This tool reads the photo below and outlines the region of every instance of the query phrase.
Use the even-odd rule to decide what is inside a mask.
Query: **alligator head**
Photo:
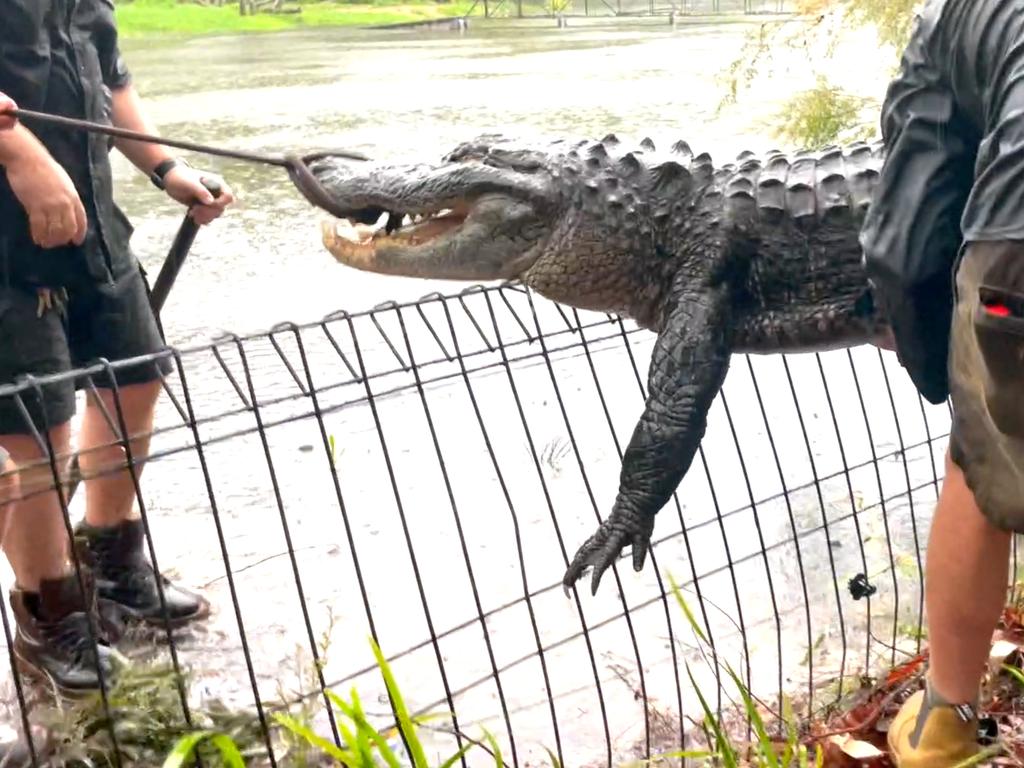
[[[673,161],[674,174],[660,177],[656,166],[642,165],[643,146],[623,155],[614,136],[598,142],[561,140],[527,146],[499,136],[485,136],[460,145],[436,164],[393,165],[320,160],[309,167],[341,216],[324,221],[321,234],[325,247],[339,262],[358,269],[397,276],[468,281],[519,281],[550,299],[584,309],[621,313],[646,326],[655,318],[664,284],[664,259],[644,259],[655,256],[650,188],[660,180],[690,178],[683,165]],[[679,201],[677,187],[670,199]]]
[[[349,215],[323,223],[323,243],[339,261],[354,267],[387,274],[459,280],[517,279],[535,262],[560,208],[558,190],[552,182],[550,158],[536,151],[514,150],[481,141],[461,146],[435,165],[314,164],[310,169],[332,199],[335,208]]]

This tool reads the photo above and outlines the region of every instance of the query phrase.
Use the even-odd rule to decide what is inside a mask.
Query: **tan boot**
[[[951,768],[975,755],[980,749],[978,742],[978,719],[973,707],[966,705],[955,706],[935,701],[929,693],[923,690],[916,693],[905,702],[890,725],[888,732],[888,745],[893,761],[898,768]]]

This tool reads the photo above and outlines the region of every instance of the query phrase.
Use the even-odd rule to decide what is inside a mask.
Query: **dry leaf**
[[[1003,639],[995,641],[992,645],[990,652],[989,659],[990,668],[993,672],[998,670],[999,666],[1003,664],[1010,656],[1020,649],[1019,645],[1013,642]]]
[[[834,743],[841,749],[843,753],[852,758],[859,760],[870,760],[885,756],[884,753],[871,743],[846,736],[835,735],[829,738]]]

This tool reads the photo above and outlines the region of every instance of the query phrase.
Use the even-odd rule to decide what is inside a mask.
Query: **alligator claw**
[[[589,538],[578,550],[563,579],[563,586],[567,594],[570,587],[583,576],[587,568],[593,568],[591,583],[591,594],[595,595],[602,577],[606,570],[611,566],[627,544],[632,544],[633,570],[638,572],[643,569],[653,530],[653,519],[639,519],[635,516],[614,512],[601,525],[596,533]]]

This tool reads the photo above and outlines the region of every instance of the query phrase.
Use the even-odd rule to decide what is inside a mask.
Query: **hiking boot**
[[[893,761],[898,768],[951,768],[980,752],[978,740],[978,718],[973,706],[965,704],[953,705],[940,701],[929,686],[926,690],[918,691],[904,703],[888,729],[888,745]]]
[[[94,564],[97,582],[97,594],[101,602],[112,604],[125,618],[157,626],[174,628],[209,616],[209,605],[207,601],[174,585],[162,575],[156,574],[144,551],[145,533],[141,519],[126,521],[113,527],[93,527],[83,521],[76,528],[76,537],[82,542]],[[157,578],[162,589],[167,612],[165,621]]]
[[[71,697],[99,691],[101,673],[103,682],[109,689],[116,673],[115,661],[120,657],[110,646],[98,614],[94,582],[88,569],[84,564],[81,569],[85,588],[85,601],[74,570],[64,578],[41,581],[38,594],[15,588],[10,591],[10,600],[16,625],[13,651],[20,671],[53,686],[61,694]],[[90,618],[94,629],[90,630]]]

